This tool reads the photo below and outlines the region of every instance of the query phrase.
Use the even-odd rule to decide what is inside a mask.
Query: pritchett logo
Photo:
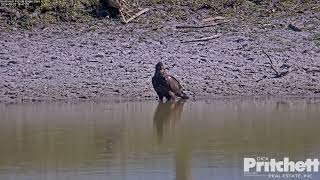
[[[292,161],[287,157],[283,158],[283,160],[276,161],[278,160],[274,159],[271,159],[267,157],[259,157],[255,158],[244,158],[244,175],[247,176],[266,176],[270,178],[306,178],[311,179],[312,177],[312,173],[318,172],[319,170],[319,164],[320,164],[318,159],[307,159],[304,161],[298,161],[296,162]]]

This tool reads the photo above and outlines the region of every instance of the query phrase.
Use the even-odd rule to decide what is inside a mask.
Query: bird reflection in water
[[[154,115],[154,124],[159,144],[161,144],[164,138],[165,134],[171,133],[167,131],[171,131],[175,128],[175,124],[180,120],[181,120],[181,116],[183,109],[184,104],[186,100],[182,99],[178,101],[168,101],[164,103],[163,102],[159,102]],[[175,152],[175,159],[174,159],[176,167],[176,180],[188,180],[192,179],[191,172],[191,150],[189,141],[186,137],[178,135],[177,140],[178,140]]]
[[[158,142],[161,143],[163,139],[164,133],[165,130],[169,130],[173,128],[176,122],[180,120],[181,118],[181,112],[182,114],[184,104],[186,100],[185,99],[181,99],[178,101],[166,101],[165,103],[161,102],[159,102],[159,103],[154,114],[154,124],[156,129],[156,133],[158,138]]]

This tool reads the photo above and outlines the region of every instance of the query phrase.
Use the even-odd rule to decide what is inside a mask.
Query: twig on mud
[[[262,52],[268,57],[270,66],[272,70],[276,73],[276,77],[281,77],[280,74],[276,69],[273,64],[273,62],[269,55],[262,49]]]
[[[276,70],[276,69],[273,64],[271,57],[262,49],[262,52],[268,57],[270,66],[271,68],[276,74],[274,78],[279,78],[285,76],[293,70],[290,69],[287,71],[280,72]]]
[[[302,67],[303,70],[307,73],[320,73],[320,69],[311,68],[313,69],[311,69],[307,67]]]
[[[219,34],[217,35],[215,35],[207,37],[196,39],[191,40],[181,41],[181,43],[189,43],[194,42],[207,41],[218,38],[222,35]]]
[[[202,18],[202,22],[208,22],[220,20],[225,20],[226,18],[222,16],[217,16],[213,17],[210,17],[203,19]]]
[[[224,21],[222,22],[209,24],[203,25],[179,25],[175,27],[178,29],[193,29],[191,28],[197,29],[201,28],[210,27],[223,24],[229,21]]]
[[[267,76],[265,74],[264,76],[256,81],[257,83],[267,78]]]

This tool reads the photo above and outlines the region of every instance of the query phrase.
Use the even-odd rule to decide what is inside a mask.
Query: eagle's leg
[[[175,99],[175,93],[171,91],[170,90],[166,96],[167,100],[174,101]]]
[[[164,96],[162,94],[158,94],[159,100],[160,102],[164,102],[163,101]]]
[[[189,99],[189,97],[182,91],[180,91],[177,95],[177,96],[182,98],[183,99]]]

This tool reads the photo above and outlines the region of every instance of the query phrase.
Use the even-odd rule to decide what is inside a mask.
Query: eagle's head
[[[156,65],[156,74],[160,74],[161,75],[165,74],[165,70],[164,66],[162,62],[158,62]]]

